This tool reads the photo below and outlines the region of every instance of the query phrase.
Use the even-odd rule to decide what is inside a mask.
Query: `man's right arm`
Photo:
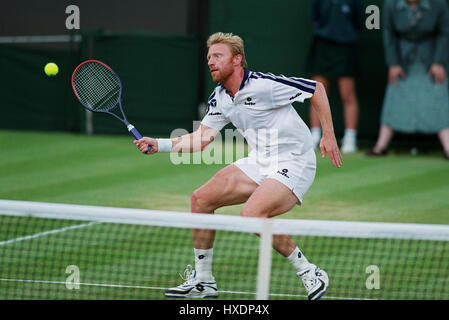
[[[146,137],[141,138],[143,139],[135,140],[134,142],[141,152],[146,153],[148,146],[152,146],[152,151],[149,153],[153,154],[159,151],[161,146],[158,144],[162,143],[166,144],[171,142],[171,150],[162,150],[168,152],[181,152],[185,153],[196,152],[204,150],[211,142],[219,131],[217,130],[201,124],[199,128],[195,131],[189,134],[184,135],[180,137],[171,139],[157,139]]]
[[[185,153],[203,151],[212,141],[216,135],[220,131],[201,124],[199,128],[194,132],[177,138],[171,139],[173,144],[172,152],[181,152]]]

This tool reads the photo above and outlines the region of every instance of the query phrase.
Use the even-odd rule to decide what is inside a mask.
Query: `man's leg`
[[[274,179],[266,179],[252,194],[242,209],[241,215],[244,216],[270,218],[285,213],[294,207],[299,201],[293,192],[286,186],[280,182]],[[289,235],[275,235],[273,238],[273,248],[285,257],[288,257],[296,247],[296,245]]]
[[[225,206],[244,203],[256,189],[259,186],[242,171],[234,165],[229,165],[218,172],[206,183],[195,191],[191,198],[191,211],[195,213],[214,213],[216,209]],[[215,236],[215,230],[209,230],[193,229],[193,235],[194,247],[198,249],[208,249],[213,247],[213,243]]]
[[[250,197],[242,209],[241,216],[269,218],[285,213],[298,203],[298,199],[292,190],[279,181],[275,179],[268,178],[263,181]],[[298,276],[300,276],[307,291],[308,297],[313,300],[318,299],[324,294],[328,286],[328,277],[326,273],[308,261],[290,236],[286,235],[273,235],[273,248],[286,258],[294,267]]]
[[[338,81],[339,90],[344,110],[345,133],[344,134],[342,146],[342,153],[349,153],[357,151],[356,140],[358,123],[359,115],[359,110],[358,101],[356,93],[355,79],[351,77],[340,77]]]
[[[258,186],[254,181],[249,178],[246,174],[234,165],[229,165],[221,170],[216,174],[209,181],[194,192],[191,198],[191,208],[192,212],[210,214],[220,207],[242,203],[246,201]],[[195,261],[195,271],[189,271],[187,275],[184,283],[177,287],[171,288],[164,294],[168,297],[191,297],[196,298],[217,297],[217,287],[212,272],[213,244],[215,237],[215,230],[192,229],[193,237]]]

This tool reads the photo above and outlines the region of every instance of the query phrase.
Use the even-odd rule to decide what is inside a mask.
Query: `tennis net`
[[[307,299],[306,292],[293,268],[284,257],[271,249],[272,234],[289,234],[309,260],[327,272],[330,280],[329,288],[323,299],[449,299],[449,225],[437,225],[280,219],[268,219],[121,208],[0,200],[0,299],[165,299],[164,292],[169,288],[182,284],[179,275],[189,263],[194,266],[192,228],[216,230],[213,271],[218,287],[219,299]]]

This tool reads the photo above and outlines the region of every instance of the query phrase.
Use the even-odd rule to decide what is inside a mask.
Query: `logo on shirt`
[[[288,170],[289,169],[282,169],[282,171],[278,171],[276,172],[286,177],[287,178],[289,178],[288,174],[287,176]]]
[[[210,107],[216,107],[217,103],[217,100],[215,99],[211,99],[213,100],[208,101],[207,109],[206,110],[206,114],[208,114],[210,110]]]
[[[211,112],[207,114],[210,116],[221,115],[221,113],[219,112]]]
[[[303,94],[300,92],[298,93],[294,96],[290,98],[289,99],[289,100],[293,100],[299,96]]]
[[[248,105],[254,105],[257,103],[252,102],[252,98],[250,97],[249,97],[245,100],[247,101],[243,104]]]

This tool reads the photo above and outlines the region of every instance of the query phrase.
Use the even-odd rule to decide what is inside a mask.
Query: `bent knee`
[[[206,195],[201,189],[196,189],[193,193],[191,197],[191,208],[192,212],[199,213],[213,213],[215,209],[217,209],[214,204],[214,201],[208,197]]]
[[[243,207],[240,214],[243,217],[251,217],[264,218],[268,218],[269,216],[269,214],[265,212],[261,211]]]
[[[205,205],[206,203],[205,199],[202,195],[201,191],[198,189],[192,193],[191,199],[191,203],[192,209],[195,207],[200,207]]]

